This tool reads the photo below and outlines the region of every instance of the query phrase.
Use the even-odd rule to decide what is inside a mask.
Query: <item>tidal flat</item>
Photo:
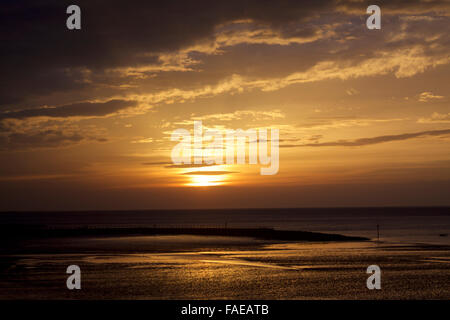
[[[258,240],[252,238],[182,235],[165,235],[161,236],[88,237],[56,239],[41,239],[21,244],[22,252],[0,255],[0,299],[450,299],[450,246],[436,245],[370,241],[358,242],[301,242]],[[68,290],[66,286],[66,267],[73,264],[81,268],[81,290]],[[367,290],[367,267],[374,264],[382,269],[381,290]]]

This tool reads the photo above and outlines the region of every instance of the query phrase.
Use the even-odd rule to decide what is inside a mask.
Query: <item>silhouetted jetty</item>
[[[371,239],[363,237],[348,236],[337,234],[329,234],[325,233],[301,231],[279,230],[271,228],[228,228],[206,227],[141,227],[103,228],[99,227],[93,228],[84,227],[80,228],[57,229],[47,228],[8,228],[1,233],[0,237],[5,238],[25,238],[66,237],[89,236],[131,236],[154,235],[189,235],[212,236],[247,237],[258,239],[267,240],[298,241],[366,241]]]

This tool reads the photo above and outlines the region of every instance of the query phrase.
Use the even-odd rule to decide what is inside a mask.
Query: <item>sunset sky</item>
[[[450,205],[450,1],[422,0],[359,1],[355,0],[276,1],[137,1],[117,3],[110,1],[76,1],[82,11],[81,30],[68,30],[66,9],[72,2],[50,1],[9,1],[0,6],[0,55],[0,210],[57,210],[250,207]],[[280,136],[279,174],[260,176],[261,165],[222,165],[218,166],[174,165],[171,159],[171,150],[177,143],[170,140],[172,131],[182,128],[192,131],[195,120],[202,120],[204,127],[220,129],[278,128]],[[369,4],[379,4],[382,14],[381,30],[368,30],[366,9]]]

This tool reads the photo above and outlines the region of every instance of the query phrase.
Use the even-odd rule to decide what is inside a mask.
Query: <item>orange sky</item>
[[[62,41],[35,43],[26,37],[44,37],[40,30],[26,28],[8,37],[17,37],[15,44],[24,43],[24,54],[5,55],[2,64],[6,70],[0,117],[1,210],[190,208],[195,207],[355,206],[376,205],[449,205],[450,169],[450,71],[449,4],[444,1],[413,1],[408,6],[401,1],[382,2],[382,30],[366,30],[365,2],[323,1],[323,5],[299,4],[274,9],[254,2],[244,10],[225,8],[220,14],[214,5],[187,8],[197,20],[175,14],[172,8],[140,8],[150,16],[142,17],[132,10],[123,10],[117,25],[106,28],[107,18],[94,19],[95,4],[80,5],[87,17],[78,36],[63,29],[48,37]],[[279,171],[276,175],[262,176],[259,165],[180,166],[172,163],[171,150],[177,143],[169,139],[175,129],[193,130],[193,123],[200,120],[209,129],[277,128],[280,135]],[[38,21],[43,29],[54,30],[52,11],[46,19]],[[20,19],[29,8],[9,8]],[[4,52],[13,52],[12,45],[2,44]],[[28,66],[26,71],[9,66],[21,64]],[[113,20],[120,9],[105,15]],[[209,15],[210,19],[202,20],[199,11]],[[6,29],[16,23],[6,19]],[[65,53],[72,45],[75,53]]]

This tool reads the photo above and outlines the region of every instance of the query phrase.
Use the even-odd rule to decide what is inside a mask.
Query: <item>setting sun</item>
[[[192,175],[194,176],[190,176],[190,178],[191,182],[190,182],[185,185],[190,186],[204,187],[207,186],[215,186],[222,185],[226,182],[222,181],[225,179],[224,178],[223,176],[211,175]]]

